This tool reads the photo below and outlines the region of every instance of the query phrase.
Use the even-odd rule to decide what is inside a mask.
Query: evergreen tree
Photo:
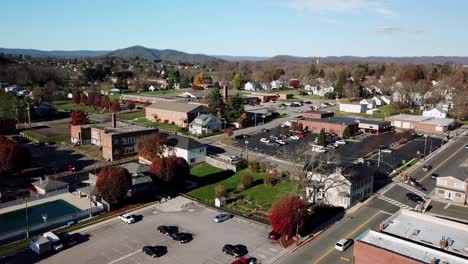
[[[322,129],[319,134],[318,136],[317,143],[320,146],[326,147],[327,142],[326,141],[326,135],[324,129]]]
[[[350,127],[346,127],[343,131],[343,138],[350,138],[351,136],[351,132],[349,128]]]
[[[224,109],[224,105],[222,96],[221,95],[220,90],[217,88],[212,88],[208,96],[208,104],[209,112],[212,114],[217,114],[218,112],[223,113]]]
[[[237,94],[234,96],[229,97],[224,113],[225,113],[225,117],[230,121],[238,121],[241,117],[242,115],[245,111],[243,104],[242,99],[239,94]]]
[[[244,82],[243,77],[241,74],[242,73],[236,73],[232,82],[233,87],[236,89],[240,89],[242,86]]]

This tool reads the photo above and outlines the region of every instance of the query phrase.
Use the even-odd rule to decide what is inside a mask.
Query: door
[[[453,192],[449,191],[446,190],[445,193],[445,198],[451,200],[452,200],[454,195]]]

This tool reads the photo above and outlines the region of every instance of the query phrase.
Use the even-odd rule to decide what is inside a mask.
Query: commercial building
[[[365,104],[348,104],[340,103],[339,106],[339,111],[351,113],[362,113],[366,112],[367,108],[367,105]]]
[[[468,263],[468,225],[428,215],[406,210],[401,210],[380,224],[380,232],[376,231],[368,230],[355,239],[353,251],[353,263],[360,264],[384,264],[388,263],[405,264],[427,263],[436,264],[448,263],[453,264],[459,264]]]
[[[173,124],[183,127],[187,127],[199,114],[207,113],[207,108],[199,104],[195,104],[183,102],[177,102],[175,101],[171,102],[163,101],[159,101],[161,102],[154,103],[146,107],[145,108],[145,116],[149,121],[156,122],[162,122],[166,123]]]
[[[326,111],[308,111],[301,114],[306,118],[312,118],[317,119],[333,117],[334,116],[334,112]]]
[[[446,200],[465,205],[468,203],[468,176],[462,175],[455,176],[438,177],[437,180],[434,196],[440,200]]]
[[[336,135],[342,136],[345,129],[348,128],[351,134],[354,135],[358,130],[358,123],[355,119],[342,117],[331,117],[327,118],[302,118],[297,121],[302,124],[304,129],[315,133],[319,133],[322,129],[326,132],[331,134]]]
[[[424,116],[404,114],[397,114],[399,115],[392,116],[385,119],[386,121],[390,121],[395,128],[410,129],[414,130],[418,132],[429,133],[445,133],[455,125],[455,120],[447,118],[437,118]]]
[[[369,119],[357,119],[358,125],[359,130],[365,133],[378,134],[389,131],[392,129],[392,124],[388,121]]]
[[[124,123],[116,120],[114,114],[112,120],[113,121],[96,124],[92,124],[75,126],[71,126],[70,130],[72,143],[81,145],[92,144],[102,148],[102,156],[107,160],[114,160],[134,155],[136,156],[138,140],[142,137],[159,131],[158,129],[139,125]]]

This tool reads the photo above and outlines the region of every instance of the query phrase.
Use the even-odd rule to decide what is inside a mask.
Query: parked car
[[[170,234],[169,233],[169,238],[170,237],[174,240],[179,242],[180,243],[186,243],[190,241],[192,237],[192,235],[187,233],[181,233],[175,232]]]
[[[219,223],[223,222],[234,217],[235,216],[231,214],[227,214],[224,213],[220,214],[219,214],[215,216],[213,220],[215,221],[213,222]]]
[[[231,164],[237,163],[237,162],[241,160],[242,159],[238,156],[230,156],[228,159]]]
[[[352,245],[353,241],[352,239],[342,238],[344,239],[340,239],[337,243],[336,241],[335,248],[339,251],[344,251],[349,247]]]
[[[428,171],[432,169],[432,166],[430,165],[427,165],[423,166],[422,170],[427,172]]]
[[[264,128],[260,131],[265,132],[269,132],[270,130],[271,129]]]
[[[425,200],[420,196],[416,194],[412,193],[407,193],[406,195],[407,199],[412,201],[415,202],[424,202]]]
[[[81,235],[78,233],[70,234],[66,232],[58,235],[58,236],[63,243],[65,247],[70,247],[75,245],[79,243],[80,237]]]
[[[119,215],[119,219],[123,222],[127,223],[128,224],[134,223],[135,222],[135,218],[132,215],[128,214],[121,214],[123,215]]]
[[[437,179],[438,178],[438,174],[434,173],[432,173],[431,176],[432,179]]]
[[[299,136],[295,135],[294,135],[290,137],[290,139],[294,140],[298,140],[301,138]]]
[[[168,236],[173,233],[177,233],[178,231],[178,227],[176,226],[169,226],[161,225],[163,226],[159,226],[158,225],[157,230],[161,233]]]
[[[302,133],[298,133],[298,134],[295,135],[298,136],[300,138],[302,138],[306,136]]]
[[[150,256],[154,258],[157,257],[162,256],[164,254],[164,250],[163,252],[162,248],[154,246],[145,246],[142,248],[142,252],[145,254]]]
[[[385,148],[380,151],[383,153],[387,153],[388,154],[392,153],[392,150],[388,148]]]
[[[236,257],[236,258],[239,257],[243,256],[244,251],[243,253],[241,246],[242,247],[241,245],[235,245],[227,244],[223,246],[222,250],[224,254],[230,255]]]
[[[463,147],[466,149],[468,149],[468,144]]]
[[[335,143],[341,145],[345,145],[346,143],[346,141],[342,140],[339,140],[335,141]]]
[[[273,146],[276,147],[282,146],[278,143],[275,142],[270,144]]]
[[[271,231],[268,236],[268,238],[275,241],[281,238],[282,234],[280,234],[274,231]]]
[[[266,138],[262,138],[261,137],[260,142],[265,143],[269,143],[270,141]]]
[[[243,134],[239,134],[241,135],[237,135],[233,138],[238,139],[245,139],[249,137],[249,135]]]
[[[280,139],[277,140],[275,142],[281,145],[285,145],[288,143]]]

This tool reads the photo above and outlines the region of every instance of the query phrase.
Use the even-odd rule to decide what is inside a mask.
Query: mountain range
[[[111,50],[79,50],[71,51],[53,50],[49,51],[30,49],[20,49],[0,48],[0,53],[18,55],[23,55],[35,57],[56,57],[67,58],[90,57],[112,57],[131,58],[138,57],[150,60],[158,60],[174,62],[205,63],[211,61],[280,61],[305,63],[315,61],[317,57],[300,57],[285,55],[280,55],[272,57],[252,56],[239,56],[217,55],[194,54],[168,49],[163,50],[147,48],[142,46],[134,46],[126,48],[109,51]],[[435,64],[453,63],[460,65],[468,65],[468,57],[446,56],[398,57],[374,56],[367,57],[346,56],[329,56],[320,58],[320,62],[331,62],[335,63],[342,62],[358,62],[381,63],[394,63]]]

